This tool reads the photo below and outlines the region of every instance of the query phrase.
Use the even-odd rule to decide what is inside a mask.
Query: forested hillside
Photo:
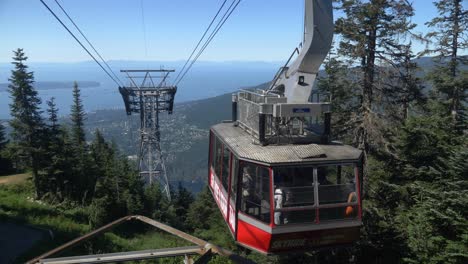
[[[337,19],[335,31],[338,37],[315,88],[332,96],[332,137],[362,150],[365,158],[363,199],[363,223],[360,240],[349,247],[275,256],[264,256],[236,246],[207,188],[195,195],[186,189],[187,182],[203,184],[207,177],[208,130],[211,125],[230,118],[231,94],[176,105],[174,113],[161,119],[163,148],[170,176],[174,181],[171,201],[165,198],[158,185],[145,186],[139,178],[134,160],[138,138],[138,121],[136,117],[126,117],[124,111],[108,110],[85,113],[78,83],[74,83],[70,116],[61,117],[53,98],[43,103],[34,86],[34,73],[28,70],[26,53],[21,49],[15,50],[9,86],[11,120],[0,122],[0,175],[27,173],[32,176],[24,183],[0,186],[0,223],[18,223],[49,229],[55,234],[55,239],[44,237],[41,242],[18,258],[19,263],[122,216],[133,214],[145,215],[237,252],[261,263],[468,263],[468,179],[467,102],[468,72],[466,63],[468,16],[461,0],[435,1],[439,16],[428,19],[429,33],[425,36],[413,31],[413,8],[407,1],[391,0],[356,1],[343,0],[334,2],[342,16]],[[66,253],[94,253],[121,250],[135,250],[179,243],[140,226],[132,226],[107,233],[104,237]],[[423,54],[414,54],[412,45],[416,40],[428,44]],[[225,259],[217,258],[212,263],[226,263]],[[42,104],[47,104],[47,112],[40,111]],[[139,233],[136,239],[130,237],[133,232]],[[418,59],[418,55],[432,56]]]

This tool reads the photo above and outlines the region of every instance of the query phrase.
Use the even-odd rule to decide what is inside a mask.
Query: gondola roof
[[[335,163],[358,162],[362,155],[362,151],[353,147],[336,142],[328,144],[293,144],[271,145],[263,146],[254,142],[253,137],[241,128],[233,125],[233,123],[221,123],[212,127],[212,131],[226,144],[230,147],[235,154],[239,156],[239,158],[269,165],[290,165],[299,163],[304,164],[311,163],[315,164],[320,163]]]

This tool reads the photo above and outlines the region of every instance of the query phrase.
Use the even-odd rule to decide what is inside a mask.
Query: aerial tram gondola
[[[317,93],[312,93],[312,86],[319,68],[330,48],[333,34],[332,0],[305,0],[305,24],[304,41],[301,50],[296,49],[296,59],[290,66],[286,65],[279,70],[269,88],[262,90],[244,90],[233,94],[232,121],[220,123],[210,128],[209,167],[208,180],[210,189],[235,241],[242,246],[266,254],[306,250],[351,244],[359,238],[359,230],[362,223],[361,195],[363,156],[361,151],[353,147],[330,141],[330,127],[331,111],[329,102],[322,102]]]

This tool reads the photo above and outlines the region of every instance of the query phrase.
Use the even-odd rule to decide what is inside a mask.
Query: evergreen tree
[[[193,203],[194,199],[193,195],[185,188],[184,188],[180,182],[179,182],[176,194],[172,202],[173,202],[175,209],[175,213],[177,217],[177,223],[176,227],[183,230],[185,229],[185,227],[189,206]]]
[[[61,129],[58,119],[58,110],[55,103],[55,98],[53,97],[46,102],[48,106],[47,110],[48,116],[48,122],[44,142],[46,142],[45,150],[47,150],[45,154],[46,159],[45,170],[48,176],[47,183],[47,190],[52,199],[56,199],[62,201],[69,196],[66,189],[66,186],[69,181],[68,177],[71,166],[70,158],[72,152],[69,145],[68,135],[68,131],[64,129]]]
[[[383,91],[387,101],[385,105],[388,118],[392,121],[395,121],[400,124],[409,117],[411,110],[415,110],[417,106],[422,106],[427,99],[423,93],[424,86],[421,80],[417,75],[419,68],[416,62],[414,62],[415,57],[411,50],[411,42],[407,45],[402,47],[403,48],[400,52],[395,54],[393,61],[396,67],[389,67],[389,80]]]
[[[58,110],[56,106],[55,99],[53,96],[51,99],[46,102],[48,106],[47,112],[48,114],[49,129],[51,130],[52,134],[52,136],[57,136],[60,128],[60,126],[58,122]]]
[[[8,141],[6,138],[4,125],[0,121],[0,175],[6,173],[11,170],[12,165],[10,160],[8,159],[6,153],[7,155],[6,147],[8,143]]]
[[[8,142],[7,141],[5,133],[5,128],[1,121],[0,123],[0,153],[3,150]]]
[[[86,116],[82,102],[80,90],[76,81],[75,80],[73,90],[73,104],[71,108],[71,115],[70,115],[72,123],[72,137],[74,140],[76,145],[79,146],[84,145],[85,141],[84,123]]]
[[[93,226],[99,226],[120,217],[131,214],[138,214],[143,213],[145,204],[143,185],[136,170],[125,157],[119,155],[115,147],[106,142],[101,133],[97,130],[95,134],[95,138],[90,146],[91,158],[91,162],[96,165],[93,170],[96,177],[90,179],[89,185],[94,187],[90,194],[92,198],[91,205],[91,216],[90,220]]]
[[[95,167],[87,147],[86,142],[84,126],[84,123],[86,116],[82,102],[80,89],[75,81],[73,89],[73,103],[71,107],[70,120],[71,118],[71,136],[74,154],[73,157],[74,158],[73,165],[71,169],[72,173],[71,179],[73,183],[73,200],[78,201],[82,204],[88,204],[92,199],[92,195],[94,192],[94,187],[96,179],[95,171]]]
[[[466,64],[466,56],[460,56],[459,51],[468,48],[467,36],[468,24],[468,11],[463,8],[462,0],[439,0],[434,3],[438,10],[439,15],[426,24],[435,31],[428,33],[426,37],[434,44],[433,48],[427,50],[428,53],[436,54],[440,64],[435,69],[430,77],[433,83],[435,88],[440,94],[448,112],[452,115],[453,119],[458,123],[460,131],[466,128],[466,109],[468,82],[468,71],[461,69],[460,64]]]
[[[360,91],[359,97],[359,108],[357,114],[353,117],[355,125],[354,130],[354,142],[367,153],[372,150],[378,149],[380,145],[384,144],[385,123],[380,117],[378,109],[381,102],[377,101],[381,98],[379,94],[383,82],[381,74],[381,65],[391,62],[392,56],[402,48],[401,40],[415,25],[411,23],[409,19],[413,14],[413,8],[407,1],[393,0],[371,0],[367,1],[355,0],[341,0],[338,8],[344,12],[344,16],[337,20],[335,30],[341,37],[338,52],[351,60],[359,61],[360,66],[358,74],[354,78]]]
[[[396,227],[404,239],[409,250],[404,260],[409,263],[465,263],[468,256],[466,249],[468,242],[468,197],[467,193],[468,185],[466,178],[468,167],[466,160],[468,156],[466,135],[458,135],[453,129],[447,129],[447,124],[453,118],[440,109],[440,105],[432,102],[431,111],[427,116],[412,117],[405,123],[399,137],[399,154],[402,162],[398,168],[399,180],[396,188],[399,192],[401,198]]]
[[[194,202],[190,206],[186,220],[187,224],[186,225],[190,230],[194,230],[195,237],[196,236],[227,248],[235,248],[235,245],[232,239],[227,226],[214,200],[208,187],[205,187],[197,196]]]
[[[10,78],[9,91],[13,101],[10,105],[10,112],[12,117],[10,124],[13,129],[12,138],[16,147],[16,156],[24,161],[27,166],[31,168],[33,180],[35,188],[35,195],[37,199],[41,198],[42,192],[40,185],[39,173],[42,155],[41,144],[41,134],[44,126],[40,108],[41,101],[36,91],[33,86],[34,80],[33,72],[28,72],[28,68],[24,63],[27,59],[22,49],[14,51],[13,63],[15,67]]]
[[[332,118],[332,134],[333,138],[345,141],[353,135],[350,134],[351,128],[355,127],[353,115],[357,110],[358,105],[356,104],[356,100],[354,100],[357,96],[354,90],[354,85],[350,79],[350,71],[347,65],[334,57],[330,57],[325,64],[325,69],[326,75],[323,77],[319,77],[317,85],[319,90],[323,93],[329,94],[333,111]]]

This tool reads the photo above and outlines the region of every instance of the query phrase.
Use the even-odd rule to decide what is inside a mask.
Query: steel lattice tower
[[[174,98],[177,88],[176,86],[170,86],[166,84],[169,74],[175,70],[120,70],[125,73],[130,82],[130,86],[126,87],[119,87],[119,91],[123,98],[127,114],[140,113],[140,138],[139,161],[139,167],[140,175],[146,184],[152,184],[157,181],[170,200],[170,189],[164,161],[161,149],[159,114],[166,112],[172,115]],[[151,74],[157,73],[157,77]]]

